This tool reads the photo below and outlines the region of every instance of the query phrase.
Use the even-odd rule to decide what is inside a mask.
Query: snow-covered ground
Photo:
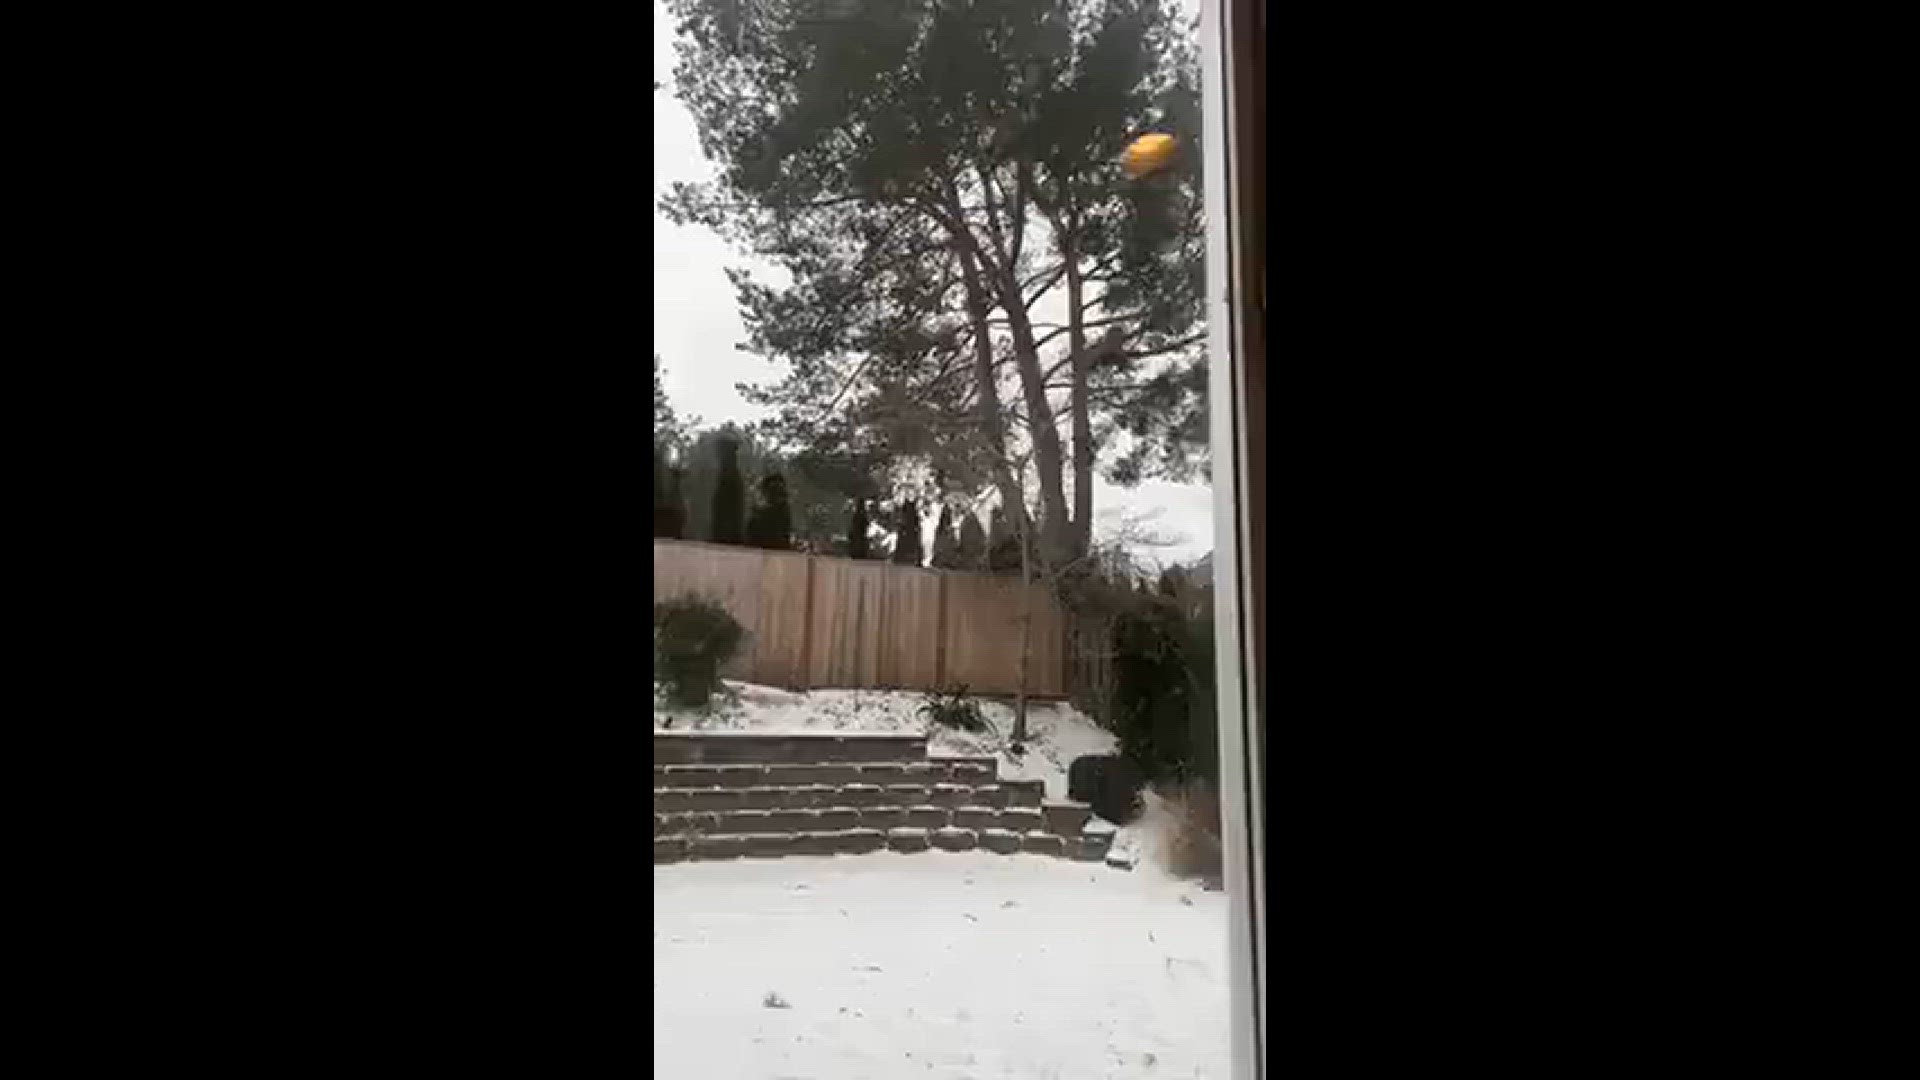
[[[994,755],[1000,758],[999,774],[1002,779],[1044,779],[1049,800],[1067,799],[1067,767],[1080,755],[1114,753],[1118,745],[1113,735],[1066,703],[1030,703],[1025,754],[1015,757],[1006,752],[1013,726],[1012,705],[980,698],[979,705],[992,730],[974,734],[931,724],[918,710],[926,699],[922,693],[903,691],[821,689],[803,692],[729,681],[730,701],[718,702],[710,713],[655,708],[654,725],[675,730],[747,730],[773,732],[931,732],[930,752],[949,755]]]
[[[661,1076],[739,1080],[860,1080],[1032,1078],[1223,1078],[1229,1076],[1225,898],[1143,865],[1132,873],[1054,858],[941,852],[680,863],[654,867],[654,1073]]]

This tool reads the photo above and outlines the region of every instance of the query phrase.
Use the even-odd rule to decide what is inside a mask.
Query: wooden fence
[[[889,564],[685,541],[654,540],[654,595],[659,598],[693,591],[718,599],[751,634],[743,652],[723,673],[745,681],[797,688],[823,687],[932,689],[964,684],[973,692],[1011,696],[1018,689],[1022,587],[1017,577],[922,569]],[[1066,644],[1068,619],[1043,586],[1031,586],[1032,633],[1027,688],[1030,697],[1057,698],[1067,695]]]

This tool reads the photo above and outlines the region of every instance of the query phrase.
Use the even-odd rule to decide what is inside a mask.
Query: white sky
[[[760,418],[765,410],[744,401],[736,390],[736,383],[774,381],[781,373],[781,367],[734,348],[747,335],[723,268],[747,266],[772,283],[785,282],[785,275],[736,251],[709,228],[671,224],[658,210],[658,202],[673,182],[711,180],[713,168],[701,153],[693,119],[671,92],[674,60],[672,21],[662,0],[653,0],[653,79],[667,88],[651,93],[653,112],[654,351],[661,355],[664,387],[676,412],[711,426],[730,420],[747,424]],[[1138,555],[1165,563],[1188,563],[1212,550],[1212,493],[1209,486],[1153,482],[1125,489],[1095,480],[1096,534],[1124,519],[1143,523],[1148,531],[1174,543]]]

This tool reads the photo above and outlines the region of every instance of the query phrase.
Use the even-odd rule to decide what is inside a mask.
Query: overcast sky
[[[742,255],[705,227],[672,225],[657,209],[659,199],[673,182],[711,180],[713,166],[702,156],[692,118],[671,92],[674,59],[672,22],[662,0],[654,0],[653,79],[668,88],[653,93],[654,303],[654,350],[662,359],[664,387],[677,414],[696,416],[709,427],[730,420],[745,423],[759,419],[764,410],[743,401],[735,384],[778,379],[782,367],[735,349],[746,335],[724,268],[746,266],[766,275],[771,269]],[[1151,482],[1126,490],[1097,480],[1095,490],[1096,534],[1122,520],[1144,521],[1148,530],[1176,543],[1138,554],[1165,563],[1191,562],[1212,549],[1212,492],[1205,486]]]

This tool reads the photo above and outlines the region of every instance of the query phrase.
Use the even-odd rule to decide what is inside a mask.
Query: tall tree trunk
[[[960,257],[965,295],[974,338],[977,405],[981,426],[987,440],[993,479],[1007,513],[1017,529],[1025,530],[1025,501],[1007,460],[1004,420],[1000,412],[995,380],[993,351],[988,320],[991,304],[987,291],[981,281],[977,263],[965,245],[956,242],[955,247]]]
[[[1030,430],[1041,491],[1041,562],[1045,565],[1066,561],[1072,524],[1063,489],[1064,451],[1046,393],[1036,342],[1015,267],[1000,264],[969,226],[955,185],[949,177],[942,194],[942,204],[931,207],[936,219],[946,228],[963,260],[963,274],[976,273],[983,293],[998,300],[1007,317],[1017,367],[1028,409]],[[985,322],[983,318],[975,320],[977,329]],[[970,290],[969,303],[975,302]]]
[[[1083,555],[1091,546],[1092,507],[1092,468],[1094,453],[1090,420],[1089,377],[1091,362],[1086,339],[1082,281],[1077,246],[1077,221],[1070,215],[1066,228],[1060,235],[1060,245],[1063,252],[1068,299],[1068,327],[1071,364],[1070,408],[1073,445],[1074,520],[1071,539],[1073,557]]]
[[[1041,491],[1040,561],[1045,565],[1057,565],[1068,560],[1073,521],[1066,502],[1063,482],[1065,453],[1056,424],[1056,416],[1046,396],[1044,371],[1041,366],[1032,327],[1016,278],[1002,268],[993,268],[1014,345],[1015,358],[1027,406],[1030,430]]]

